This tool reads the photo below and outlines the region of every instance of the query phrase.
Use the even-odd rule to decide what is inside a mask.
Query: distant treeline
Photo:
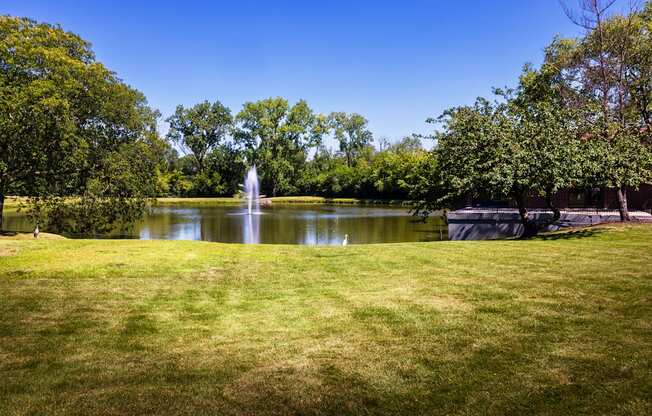
[[[174,115],[168,119],[170,130],[161,150],[166,163],[159,168],[157,194],[168,196],[229,196],[239,193],[246,170],[256,164],[260,177],[262,193],[269,196],[308,195],[388,199],[409,199],[435,159],[423,148],[419,137],[407,137],[393,144],[382,141],[377,148],[373,146],[373,134],[367,127],[367,120],[359,114],[333,113],[327,116],[314,113],[304,100],[290,106],[284,98],[270,98],[246,104],[234,118],[231,111],[219,102],[204,102],[190,108],[178,107]],[[332,137],[338,145],[334,151],[323,144],[326,137]],[[182,149],[185,154],[180,157],[174,147]]]

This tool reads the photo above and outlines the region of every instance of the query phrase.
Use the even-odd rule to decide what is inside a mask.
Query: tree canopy
[[[212,150],[222,142],[231,128],[233,120],[230,110],[218,101],[211,103],[205,101],[187,109],[181,105],[177,106],[175,114],[166,120],[170,126],[167,136],[170,140],[190,151],[196,162],[197,170],[202,173],[205,169],[206,159]]]
[[[156,120],[158,113],[149,108],[143,94],[125,84],[113,73],[96,60],[89,43],[57,26],[39,23],[28,19],[0,16],[0,147],[0,214],[5,195],[9,192],[29,195],[40,199],[70,195],[93,195],[96,201],[113,201],[105,206],[120,210],[120,201],[133,205],[134,198],[139,199],[149,192],[149,185],[155,181],[155,162],[147,144],[156,133]],[[139,164],[122,164],[119,170],[114,169],[120,157],[138,152]],[[122,181],[126,176],[139,177],[135,180]]]
[[[592,125],[600,128],[585,137],[592,142],[594,155],[601,157],[593,162],[597,165],[592,170],[600,172],[593,179],[593,186],[616,188],[618,197],[621,219],[629,221],[626,187],[637,188],[650,178],[650,162],[649,151],[651,131],[652,63],[652,3],[648,2],[642,10],[632,10],[628,15],[608,14],[614,1],[582,0],[577,9],[567,8],[567,13],[571,19],[585,30],[584,36],[576,39],[556,38],[547,49],[541,72],[546,74],[547,79],[554,88],[564,106],[581,110]]]
[[[321,144],[322,137],[327,131],[326,118],[312,111],[306,102],[302,100],[291,106],[286,99],[278,97],[245,103],[236,118],[235,140],[245,148],[248,162],[258,166],[262,176],[261,185],[264,190],[274,196],[284,193],[290,193],[296,190],[295,184],[299,176],[300,170],[305,164],[308,150]]]
[[[529,216],[527,208],[527,198],[532,195],[542,195],[554,213],[553,221],[559,218],[559,210],[552,203],[552,195],[562,188],[570,186],[577,182],[581,175],[581,120],[564,108],[548,102],[529,102],[525,106],[521,96],[512,97],[508,92],[499,92],[500,101],[491,102],[479,98],[474,105],[454,108],[446,111],[439,119],[444,129],[436,135],[438,144],[437,149],[443,181],[441,188],[446,190],[436,203],[442,206],[451,206],[458,200],[467,197],[482,197],[498,200],[511,199],[517,205],[527,236],[537,233],[536,228]]]
[[[372,132],[367,129],[367,120],[360,115],[355,113],[349,114],[342,112],[335,112],[330,114],[329,118],[330,124],[334,132],[334,137],[339,143],[339,149],[343,152],[346,157],[347,165],[351,166],[362,149],[370,144],[373,140]]]
[[[534,234],[542,223],[534,224],[528,214],[527,201],[528,196],[541,196],[553,212],[552,221],[559,219],[559,210],[552,203],[552,195],[563,188],[616,188],[621,218],[628,221],[627,190],[652,180],[652,144],[649,120],[651,83],[650,54],[650,17],[652,13],[652,3],[647,3],[644,9],[625,16],[607,14],[608,7],[614,2],[580,1],[580,14],[567,13],[586,30],[585,36],[575,39],[556,38],[546,49],[544,63],[538,68],[526,65],[515,90],[496,90],[497,100],[491,101],[481,98],[473,105],[450,108],[440,118],[428,121],[441,123],[442,128],[432,136],[438,142],[434,151],[438,162],[438,170],[427,184],[426,200],[418,209],[425,213],[433,209],[456,206],[466,198],[510,199],[517,207],[524,227],[524,238]]]

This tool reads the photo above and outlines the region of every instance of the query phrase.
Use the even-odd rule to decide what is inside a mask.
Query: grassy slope
[[[339,247],[249,246],[195,242],[50,240],[46,241],[0,241],[0,414],[267,414],[290,413],[313,414],[651,414],[652,406],[652,226],[633,226],[625,228],[610,227],[532,241],[422,243]]]

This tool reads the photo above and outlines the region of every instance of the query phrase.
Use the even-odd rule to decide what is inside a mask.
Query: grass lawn
[[[455,414],[640,415],[652,413],[652,225],[604,226],[530,241],[413,243],[341,247],[253,246],[174,241],[60,240],[0,240],[0,415],[239,414]]]
[[[411,205],[411,201],[397,200],[381,200],[367,199],[345,198],[328,198],[316,196],[291,196],[287,197],[279,197],[265,198],[275,204],[322,204],[326,203],[331,204],[356,205],[372,204],[389,205],[402,205],[407,206]],[[153,205],[241,205],[245,202],[242,198],[229,197],[159,197],[153,203]],[[20,207],[21,203],[25,204],[28,200],[24,197],[17,197],[11,196],[6,198],[4,205],[5,212],[14,211]]]
[[[350,205],[371,204],[400,205],[411,205],[410,201],[396,200],[381,200],[367,199],[345,198],[328,198],[316,196],[289,196],[287,197],[277,197],[265,198],[275,204],[322,204],[326,203],[331,204],[341,204]],[[219,197],[163,197],[156,200],[155,205],[200,204],[220,205],[227,204],[243,204],[244,200],[239,198]]]

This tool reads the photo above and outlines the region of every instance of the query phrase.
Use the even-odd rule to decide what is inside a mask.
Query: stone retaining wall
[[[519,236],[523,230],[518,211],[513,209],[467,208],[447,213],[448,229],[448,236],[450,240],[477,240],[500,239]],[[560,220],[554,224],[546,227],[545,231],[554,231],[566,227],[591,225],[603,223],[618,222],[620,218],[618,211],[610,210],[565,210],[561,212]],[[553,215],[552,211],[542,210],[532,210],[529,215],[537,222],[545,222],[551,219]],[[641,211],[634,211],[630,213],[634,220],[652,222],[652,215]]]

